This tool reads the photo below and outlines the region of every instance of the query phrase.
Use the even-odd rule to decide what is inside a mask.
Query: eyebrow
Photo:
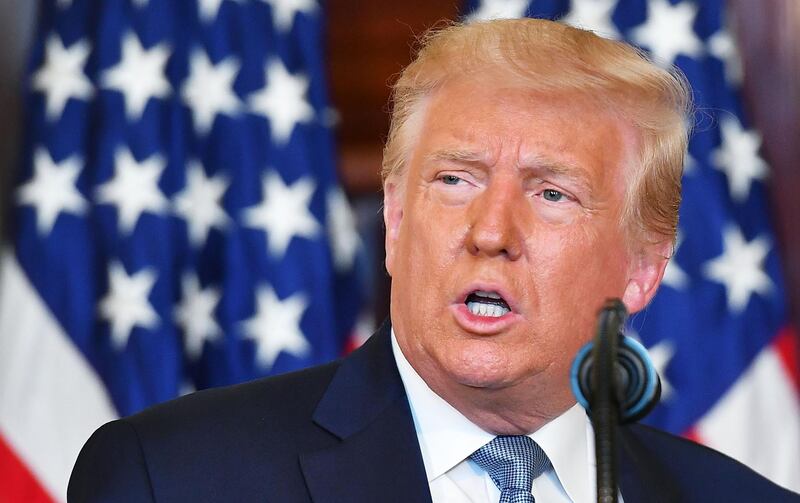
[[[486,155],[479,152],[459,149],[444,149],[429,154],[424,157],[426,161],[440,162],[441,161],[470,164],[486,164]]]
[[[574,164],[566,162],[558,161],[542,156],[531,156],[523,160],[522,170],[531,172],[535,174],[548,175],[567,179],[578,184],[585,189],[590,190],[591,186],[590,180],[585,171],[585,170]]]

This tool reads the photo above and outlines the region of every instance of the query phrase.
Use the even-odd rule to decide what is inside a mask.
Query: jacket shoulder
[[[266,494],[293,494],[302,501],[297,489],[305,487],[297,466],[298,452],[329,447],[336,442],[335,437],[313,423],[312,414],[340,363],[335,362],[305,370],[231,386],[201,391],[152,407],[132,416],[108,423],[97,430],[82,449],[70,480],[69,501],[197,501],[256,500]],[[107,486],[109,490],[102,496],[97,489]]]
[[[154,498],[149,474],[135,430],[123,420],[115,420],[104,425],[94,432],[84,446],[72,471],[67,492],[67,499],[70,503],[111,502],[121,503],[152,502]]]
[[[245,383],[199,391],[184,396],[149,408],[126,419],[139,431],[150,434],[180,435],[200,428],[207,433],[209,428],[227,426],[247,429],[269,427],[272,431],[286,427],[292,428],[298,425],[300,418],[310,419],[316,406],[327,387],[340,362],[335,362],[277,376],[258,379]]]
[[[717,451],[697,443],[648,426],[640,425],[632,425],[623,429],[622,447],[633,463],[639,464],[638,468],[653,472],[660,472],[657,477],[669,479],[682,496],[681,501],[692,502],[725,501],[793,502],[800,503],[800,496],[777,485],[743,464]]]

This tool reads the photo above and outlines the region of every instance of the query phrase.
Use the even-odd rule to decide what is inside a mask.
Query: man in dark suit
[[[681,77],[651,64],[630,47],[546,20],[513,20],[449,27],[428,37],[415,61],[405,69],[395,86],[393,119],[384,159],[387,269],[392,277],[391,320],[358,351],[339,362],[275,378],[195,394],[103,426],[86,442],[68,487],[70,501],[149,501],[520,502],[591,501],[595,499],[591,426],[569,390],[569,366],[578,348],[591,338],[596,311],[606,298],[620,297],[630,312],[641,310],[653,296],[663,275],[676,232],[681,170],[687,141],[688,92]],[[620,486],[624,502],[796,501],[800,499],[721,454],[647,427],[631,426],[619,430]]]

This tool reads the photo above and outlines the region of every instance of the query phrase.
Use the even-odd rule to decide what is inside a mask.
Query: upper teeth
[[[472,314],[491,317],[500,317],[509,312],[509,309],[498,305],[479,302],[468,302],[467,307]]]
[[[475,295],[490,298],[497,299],[501,299],[501,297],[498,293],[491,291],[475,291],[474,293]]]

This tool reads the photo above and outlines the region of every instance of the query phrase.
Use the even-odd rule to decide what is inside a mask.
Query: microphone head
[[[614,363],[615,388],[620,409],[620,422],[624,424],[637,421],[645,417],[659,401],[661,392],[660,379],[649,355],[646,350],[638,341],[620,334],[617,357]],[[591,415],[591,406],[594,387],[592,380],[593,350],[594,342],[589,342],[579,350],[571,368],[571,382],[573,393],[578,401]]]

